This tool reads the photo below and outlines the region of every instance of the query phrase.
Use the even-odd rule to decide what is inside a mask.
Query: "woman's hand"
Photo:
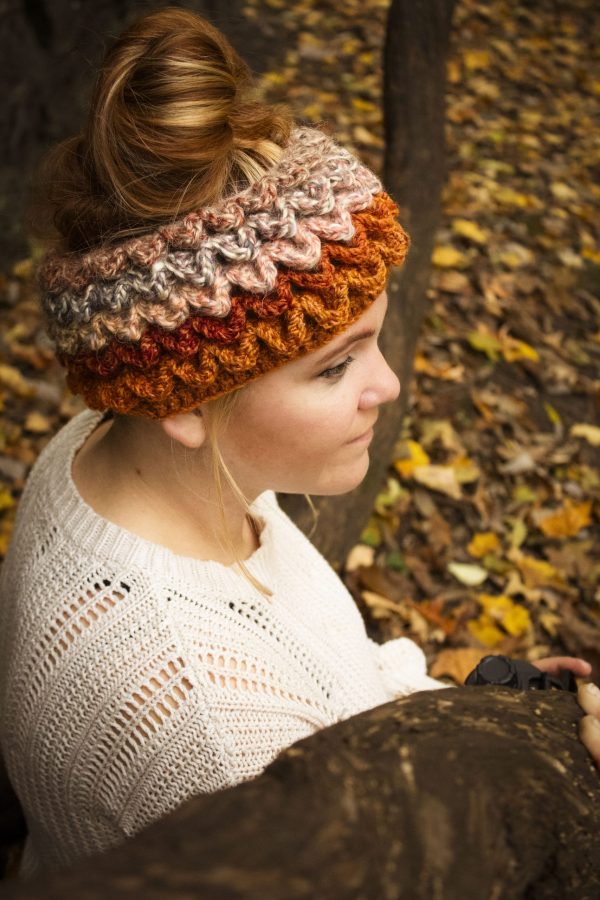
[[[589,683],[578,686],[578,701],[585,713],[579,724],[579,737],[599,768],[600,766],[600,689],[595,684]],[[542,671],[554,675],[559,675],[562,670],[570,670],[575,677],[588,677],[591,673],[591,665],[582,659],[570,657],[550,657],[534,661],[534,665]]]

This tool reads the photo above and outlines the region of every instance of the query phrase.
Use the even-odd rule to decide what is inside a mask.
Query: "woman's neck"
[[[232,547],[227,546],[218,494],[214,483],[210,449],[190,450],[173,440],[152,422],[136,422],[134,428],[120,420],[108,420],[97,427],[75,456],[72,475],[81,496],[98,514],[146,539],[167,547],[179,555],[213,560],[229,566],[237,559],[245,560],[260,546],[257,530],[227,485],[223,485],[223,510]]]

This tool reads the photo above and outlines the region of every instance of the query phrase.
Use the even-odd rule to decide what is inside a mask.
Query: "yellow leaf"
[[[492,621],[499,622],[506,631],[513,636],[520,636],[530,630],[531,622],[528,611],[524,606],[516,603],[507,595],[498,595],[480,594],[478,600]]]
[[[528,485],[524,484],[514,486],[512,493],[512,497],[515,502],[520,504],[532,502],[536,500],[537,496],[536,492]]]
[[[12,270],[12,274],[16,277],[22,279],[27,279],[31,277],[33,273],[33,260],[30,258],[26,258],[15,263]]]
[[[11,508],[15,505],[15,500],[11,493],[5,486],[0,487],[0,511],[4,511]]]
[[[30,397],[34,393],[33,389],[27,381],[17,369],[9,365],[4,364],[0,364],[0,384],[7,388],[17,395],[24,397]]]
[[[451,84],[455,84],[459,82],[461,78],[461,69],[459,63],[455,60],[448,60],[446,67],[446,73],[447,81]]]
[[[480,470],[474,461],[465,456],[459,456],[452,460],[450,464],[455,473],[456,479],[459,484],[471,483],[477,480],[481,474]]]
[[[522,519],[516,519],[513,525],[509,540],[512,547],[519,548],[524,542],[528,533],[527,527]]]
[[[373,516],[368,522],[366,526],[361,533],[360,538],[361,542],[372,547],[377,547],[381,542],[381,532],[376,519]]]
[[[499,358],[499,354],[502,349],[502,345],[498,338],[486,331],[472,331],[467,334],[467,339],[471,347],[486,354],[491,361],[495,361]]]
[[[584,248],[582,251],[582,256],[590,261],[596,265],[600,266],[600,251],[592,248]]]
[[[401,456],[394,460],[393,465],[402,477],[408,478],[412,476],[414,469],[418,466],[429,464],[429,456],[419,443],[413,440],[401,441],[398,447]]]
[[[463,58],[465,67],[469,71],[474,71],[484,69],[488,67],[490,62],[489,52],[486,50],[467,50],[464,54]]]
[[[529,359],[535,361],[539,361],[539,355],[537,351],[528,344],[520,340],[514,338],[507,335],[502,338],[502,354],[507,362],[512,362],[521,359]]]
[[[0,556],[4,557],[6,555],[11,538],[13,529],[16,510],[16,505],[7,511],[0,519]]]
[[[531,622],[528,610],[522,605],[513,604],[511,608],[505,614],[502,619],[502,624],[505,630],[511,635],[517,637],[527,633],[531,628]]]
[[[483,567],[472,564],[450,562],[447,567],[450,573],[463,585],[471,587],[478,586],[484,582],[488,578],[488,573]]]
[[[545,400],[543,405],[547,415],[550,421],[553,425],[561,425],[561,418],[559,414],[551,404],[546,401]]]
[[[352,104],[354,108],[360,111],[369,112],[375,112],[379,111],[378,105],[369,100],[365,100],[359,97],[353,97],[352,100]]]
[[[389,516],[390,512],[401,499],[407,497],[408,493],[395,478],[388,478],[386,488],[377,495],[374,502],[374,508],[376,513],[380,516],[384,517]]]
[[[538,522],[539,528],[546,536],[558,538],[574,536],[591,523],[591,501],[585,501],[578,504],[567,498],[564,505],[556,511],[546,514]]]
[[[577,199],[577,192],[568,184],[561,182],[554,182],[550,185],[553,196],[558,200],[563,202]]]
[[[571,437],[582,437],[593,446],[600,446],[600,427],[584,423],[580,423],[572,426],[570,430]]]
[[[455,499],[460,499],[462,495],[460,485],[456,476],[456,472],[451,466],[435,465],[420,465],[413,468],[412,475],[413,479],[419,483],[429,488],[440,492]]]
[[[505,247],[496,254],[496,260],[511,269],[517,269],[529,265],[534,262],[535,258],[531,250],[523,245],[515,242],[511,242],[503,246]]]
[[[263,79],[269,82],[270,84],[279,86],[281,85],[285,85],[286,81],[285,77],[280,72],[274,71],[263,73]]]
[[[472,241],[478,244],[483,244],[487,242],[488,238],[488,233],[477,225],[474,221],[459,218],[452,221],[452,228],[455,233]]]
[[[533,195],[527,195],[516,191],[507,187],[500,187],[494,194],[497,200],[504,205],[515,206],[521,208],[531,208],[538,209],[541,205],[539,199]]]
[[[493,623],[488,616],[483,616],[478,619],[468,621],[467,626],[470,633],[486,647],[494,647],[504,640],[505,636],[503,632],[496,626]]]
[[[432,260],[433,265],[439,268],[466,268],[470,263],[468,256],[450,245],[437,245],[433,251]]]
[[[36,433],[46,433],[52,430],[52,422],[46,417],[35,411],[33,411],[27,415],[24,424],[24,429]]]
[[[494,532],[484,532],[480,533],[476,533],[467,548],[469,553],[476,558],[481,558],[487,553],[495,551],[499,548],[500,544],[498,537]]]

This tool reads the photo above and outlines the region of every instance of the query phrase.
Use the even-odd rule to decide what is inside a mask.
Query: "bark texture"
[[[416,340],[427,306],[427,289],[434,238],[440,214],[441,193],[444,181],[445,70],[454,0],[426,0],[417,4],[412,0],[392,0],[388,16],[384,61],[385,158],[382,183],[401,208],[400,220],[411,236],[412,244],[405,265],[393,274],[388,287],[389,309],[381,340],[381,347],[390,365],[399,376],[402,387],[400,402],[382,407],[370,453],[371,463],[368,474],[360,487],[347,496],[315,498],[320,520],[312,539],[322,553],[335,567],[339,567],[356,541],[383,481],[406,408]],[[312,524],[312,514],[302,498],[282,497],[282,505],[307,532]]]
[[[2,24],[0,31],[0,80],[3,86],[2,104],[0,108],[0,142],[3,152],[0,174],[0,267],[3,271],[14,261],[28,254],[28,230],[23,219],[31,177],[43,154],[50,146],[79,130],[82,125],[96,71],[105,50],[130,21],[143,13],[170,4],[134,0],[28,0],[16,0],[1,6]],[[243,16],[241,0],[228,0],[227,4],[212,0],[194,0],[175,4],[193,9],[206,16],[225,33],[255,71],[261,71],[266,62],[268,52],[273,57],[277,42],[273,33],[263,33],[260,23],[253,24]]]
[[[24,884],[6,883],[0,894],[6,900],[50,900],[142,897],[146,900],[176,900],[225,898],[351,900],[472,900],[565,900],[596,900],[600,894],[600,814],[598,774],[576,736],[576,724],[581,712],[573,695],[550,693],[520,694],[504,688],[462,688],[418,694],[374,709],[322,731],[284,751],[259,778],[223,792],[195,799],[124,845],[56,875]]]

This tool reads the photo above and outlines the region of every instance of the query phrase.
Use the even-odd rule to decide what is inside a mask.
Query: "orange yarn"
[[[398,208],[387,194],[380,192],[366,210],[351,214],[357,231],[351,243],[323,242],[321,263],[314,273],[282,269],[277,278],[276,290],[264,298],[247,292],[235,294],[229,314],[221,319],[192,314],[173,332],[151,326],[136,344],[113,341],[99,353],[80,353],[73,357],[59,354],[60,362],[68,369],[67,382],[71,392],[82,395],[89,407],[154,418],[160,418],[194,409],[201,403],[235,389],[287,361],[322,346],[353,323],[385,288],[391,266],[403,263],[410,239],[396,220]]]

